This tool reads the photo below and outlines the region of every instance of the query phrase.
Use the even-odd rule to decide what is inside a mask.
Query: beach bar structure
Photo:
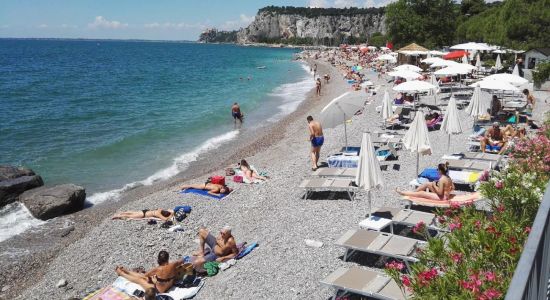
[[[397,51],[398,53],[397,62],[399,65],[403,64],[407,64],[418,65],[422,58],[426,58],[429,50],[415,43],[413,43],[401,48]]]

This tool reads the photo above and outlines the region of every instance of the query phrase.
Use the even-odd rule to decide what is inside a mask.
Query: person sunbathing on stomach
[[[421,185],[414,191],[400,191],[396,189],[396,192],[403,196],[409,196],[425,198],[435,200],[441,200],[448,201],[450,198],[450,194],[455,188],[453,183],[451,179],[448,175],[448,164],[439,163],[438,166],[438,171],[440,175],[440,179],[437,181],[426,183]]]
[[[191,212],[191,207],[187,206],[178,206],[173,209],[162,209],[150,210],[146,209],[139,211],[131,211],[121,212],[113,215],[112,219],[114,220],[118,219],[122,220],[135,219],[142,219],[157,218],[163,221],[167,221],[173,219],[180,222],[187,216],[185,215]]]
[[[221,229],[218,238],[214,237],[206,228],[200,228],[198,233],[200,240],[199,250],[193,254],[193,265],[196,270],[202,270],[205,263],[212,261],[223,262],[238,256],[238,251],[235,240],[231,232],[231,227],[226,226]],[[205,250],[205,245],[209,247]]]
[[[207,190],[209,195],[210,194],[216,196],[220,196],[223,194],[229,194],[231,191],[231,189],[225,185],[210,183],[205,183],[203,184],[196,184],[184,185],[180,187],[180,190],[192,189]]]

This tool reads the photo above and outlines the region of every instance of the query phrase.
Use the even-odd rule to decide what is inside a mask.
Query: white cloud
[[[150,23],[144,24],[144,28],[153,29],[172,29],[176,30],[191,29],[205,29],[207,26],[203,24],[189,24],[184,22],[176,23],[167,22],[163,23],[153,22],[155,23]]]
[[[240,17],[241,22],[248,25],[250,23],[254,21],[255,20],[255,16],[249,16],[251,17],[244,15],[246,14],[241,14]]]
[[[326,0],[309,0],[309,2],[308,7],[317,8],[324,8],[329,7],[329,6]]]
[[[256,16],[247,16],[244,14],[240,14],[239,19],[237,20],[230,20],[223,23],[223,24],[219,26],[220,29],[225,30],[234,30],[238,29],[242,27],[246,27],[251,24],[250,23],[254,21],[255,17]]]
[[[37,27],[41,29],[48,28],[48,25],[46,24],[41,24],[37,26]]]
[[[357,1],[353,0],[335,0],[333,6],[334,7],[340,8],[351,7],[356,7],[358,6]]]
[[[88,24],[88,27],[94,29],[98,28],[107,29],[119,29],[128,27],[128,23],[122,23],[118,21],[110,21],[106,19],[102,16],[96,16],[94,20],[94,22]]]

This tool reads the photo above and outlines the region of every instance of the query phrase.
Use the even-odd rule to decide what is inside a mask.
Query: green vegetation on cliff
[[[383,8],[359,8],[355,7],[343,8],[318,8],[302,7],[284,6],[280,7],[276,6],[266,6],[268,7],[261,8],[258,13],[267,12],[279,14],[291,14],[298,15],[310,18],[322,16],[343,16],[360,15],[364,15],[383,14],[385,9]]]

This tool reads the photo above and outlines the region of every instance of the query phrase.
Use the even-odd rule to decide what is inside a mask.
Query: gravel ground
[[[224,225],[231,225],[237,241],[258,242],[260,246],[236,265],[208,280],[195,299],[328,299],[333,291],[318,282],[338,267],[360,265],[368,267],[380,267],[381,263],[369,256],[360,256],[347,262],[342,261],[343,249],[334,245],[335,240],[348,229],[353,228],[364,218],[368,207],[365,194],[359,194],[355,201],[348,201],[343,194],[330,195],[326,194],[317,195],[311,200],[302,200],[303,191],[296,186],[311,173],[310,167],[308,134],[305,118],[310,113],[315,119],[325,104],[348,89],[337,70],[318,60],[320,73],[331,72],[333,81],[325,87],[321,98],[311,95],[306,107],[285,122],[284,131],[273,136],[281,139],[246,159],[260,170],[268,171],[271,180],[259,185],[230,184],[237,190],[224,200],[218,201],[191,194],[181,195],[174,192],[175,186],[165,188],[126,204],[120,210],[140,210],[146,208],[169,208],[183,204],[193,206],[193,212],[184,222],[185,231],[173,233],[141,221],[112,221],[108,217],[81,239],[68,246],[48,265],[44,277],[21,295],[19,299],[66,299],[83,296],[114,281],[116,277],[114,270],[117,265],[132,267],[143,266],[147,269],[155,265],[157,252],[164,249],[169,251],[173,259],[189,254],[197,248],[196,232],[200,226],[206,226],[215,232]],[[373,206],[396,206],[400,204],[395,188],[407,189],[409,181],[415,177],[416,154],[400,149],[398,160],[390,162],[390,168],[383,173],[386,186],[372,193]],[[354,117],[348,127],[349,145],[359,145],[362,132],[378,129],[382,119],[374,108],[381,103],[384,86],[361,115]],[[429,133],[434,154],[420,158],[420,168],[436,165],[447,150],[447,136],[437,130]],[[328,154],[335,153],[344,145],[343,126],[325,130],[325,143],[321,155],[323,162]],[[452,137],[451,152],[466,151],[465,141],[473,121],[460,110],[462,124],[467,132]],[[320,241],[324,244],[321,248],[306,247],[305,238]],[[69,281],[66,287],[56,289],[56,284],[61,278]],[[365,92],[354,92],[354,96],[367,99]],[[369,73],[368,78],[379,84],[374,74]],[[193,182],[205,182],[203,176]]]

